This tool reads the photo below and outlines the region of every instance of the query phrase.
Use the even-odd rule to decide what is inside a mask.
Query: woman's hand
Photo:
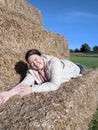
[[[20,95],[22,97],[31,93],[32,93],[32,87],[31,87],[27,85],[20,85],[22,86],[18,87],[17,92],[18,90],[18,95]]]
[[[0,92],[0,104],[4,104],[5,102],[9,100],[9,98],[10,98],[15,95],[20,95],[21,97],[25,95],[27,95],[31,93],[32,93],[32,88],[30,86],[26,85],[21,85],[17,86],[12,89],[8,91],[6,91]]]
[[[9,92],[7,91],[3,91],[5,92],[0,92],[0,104],[4,104],[11,96]]]
[[[13,96],[18,94],[17,87],[14,88],[10,89],[12,90],[0,92],[0,104],[3,104],[7,101]]]

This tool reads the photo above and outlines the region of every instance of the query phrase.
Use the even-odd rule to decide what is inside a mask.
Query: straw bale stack
[[[89,123],[96,108],[98,101],[98,70],[90,70],[89,73],[82,77],[76,79],[72,79],[70,82],[62,84],[60,88],[56,91],[47,93],[33,94],[20,98],[16,96],[12,98],[5,104],[0,106],[0,130],[58,130],[87,130]],[[12,89],[11,88],[15,85],[24,77],[26,73],[25,73],[28,67],[24,59],[24,56],[27,50],[34,48],[40,49],[42,53],[48,54],[56,56],[60,58],[69,58],[69,52],[67,40],[62,36],[60,34],[56,34],[48,30],[45,30],[42,23],[42,19],[39,11],[35,8],[30,5],[24,0],[19,0],[17,3],[17,0],[0,0],[0,91]]]
[[[9,17],[12,16],[11,17],[15,18],[16,17],[19,21],[18,17],[21,17],[21,21],[23,19],[34,24],[38,25],[39,26],[43,26],[42,22],[42,18],[40,14],[40,11],[36,9],[36,8],[31,6],[31,5],[26,2],[26,0],[0,0],[0,6],[3,7],[3,11],[5,9],[6,10],[7,8],[7,11],[8,15],[9,15],[11,16],[8,16]],[[11,13],[11,15],[10,14]]]
[[[0,129],[3,130],[7,130],[5,129],[12,130],[62,130],[86,130],[88,129],[88,125],[90,122],[98,104],[98,70],[91,70],[91,71],[82,77],[76,78],[78,79],[73,79],[70,81],[61,85],[61,87],[56,91],[47,93],[33,94],[26,96],[22,98],[16,97],[10,99],[6,104],[1,106],[0,109]]]
[[[42,21],[41,16],[38,10],[33,7],[31,7],[28,3],[23,0],[19,0],[19,2],[18,4],[17,0],[10,1],[12,0],[0,0],[0,80],[1,90],[9,89],[11,85],[15,85],[19,80],[20,76],[18,75],[17,74],[17,70],[15,70],[15,65],[16,67],[17,62],[21,61],[22,67],[24,67],[26,63],[25,62],[24,58],[26,51],[32,48],[36,48],[40,50],[42,53],[54,55],[61,57],[67,58],[69,57],[69,53],[67,41],[64,37],[59,34],[56,34],[48,30],[45,30],[42,25]]]

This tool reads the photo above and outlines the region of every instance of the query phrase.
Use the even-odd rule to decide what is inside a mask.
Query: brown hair
[[[28,51],[27,52],[25,56],[25,59],[28,63],[28,59],[31,55],[35,55],[33,54],[41,56],[41,52],[39,50],[35,49],[32,49]]]

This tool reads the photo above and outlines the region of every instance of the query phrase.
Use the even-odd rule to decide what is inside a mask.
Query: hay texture
[[[90,122],[98,104],[98,70],[93,70],[89,72],[85,76],[77,78],[78,79],[73,79],[70,81],[61,85],[61,87],[56,91],[47,93],[33,94],[20,98],[16,96],[15,97],[10,99],[6,104],[1,106],[0,109],[0,129],[3,130],[54,130],[86,130],[88,129],[88,125]]]
[[[90,122],[98,104],[98,69],[94,70],[91,70],[85,75],[76,79],[73,79],[61,85],[59,89],[55,91],[47,93],[39,93],[41,94],[36,93],[20,98],[17,96],[15,96],[8,101],[3,105],[0,106],[0,130],[87,130],[89,122]],[[64,58],[69,59],[69,52],[67,40],[62,36],[60,34],[56,34],[51,31],[43,29],[42,19],[39,11],[35,8],[30,5],[24,0],[19,0],[17,3],[17,0],[0,0],[0,91],[7,90],[11,89],[14,86],[24,77],[25,77],[25,73],[28,67],[24,59],[24,54],[25,56],[26,51],[32,48],[36,48],[42,51],[42,53],[48,54],[56,56],[60,58]]]

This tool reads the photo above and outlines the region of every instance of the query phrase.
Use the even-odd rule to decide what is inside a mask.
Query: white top
[[[48,82],[46,82],[42,83],[42,81],[39,76],[38,72],[36,70],[30,69],[28,70],[26,76],[22,82],[18,84],[20,85],[20,84],[32,86],[32,92],[45,92],[57,90],[62,83],[68,81],[73,77],[75,78],[76,77],[81,76],[80,72],[80,68],[74,63],[68,60],[62,59],[57,58],[53,56],[44,55],[43,57],[46,65],[45,66],[45,70],[46,76],[48,80]]]

